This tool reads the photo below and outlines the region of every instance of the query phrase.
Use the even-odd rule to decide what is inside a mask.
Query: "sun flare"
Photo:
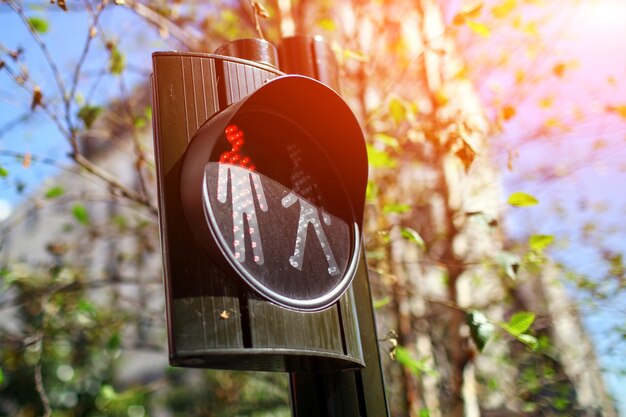
[[[581,26],[581,31],[588,31],[606,33],[623,34],[625,29],[626,17],[626,1],[620,0],[585,0],[580,3],[579,9],[576,20]]]

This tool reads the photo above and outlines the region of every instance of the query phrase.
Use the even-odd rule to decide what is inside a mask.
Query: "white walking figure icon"
[[[293,193],[290,193],[281,200],[283,207],[288,208],[299,200],[300,204],[300,213],[296,239],[294,253],[289,259],[291,265],[298,270],[302,270],[303,264],[304,251],[306,243],[309,223],[312,224],[328,263],[328,272],[331,276],[339,274],[339,269],[327,239],[321,223],[317,208],[309,202]],[[330,225],[331,221],[330,216],[322,211],[322,217],[325,224]]]
[[[232,198],[233,237],[234,257],[243,264],[246,255],[244,221],[244,216],[248,224],[248,234],[250,238],[254,262],[260,265],[264,264],[264,257],[255,206],[255,196],[262,211],[267,211],[267,204],[260,177],[258,174],[242,167],[220,163],[218,173],[217,198],[220,203],[227,203],[228,182],[230,178],[230,187]],[[253,192],[252,185],[255,187]]]

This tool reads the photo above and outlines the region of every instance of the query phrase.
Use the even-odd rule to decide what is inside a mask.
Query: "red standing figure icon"
[[[237,165],[246,168],[251,171],[255,171],[256,168],[250,158],[241,153],[241,149],[245,143],[243,130],[242,132],[237,125],[228,125],[225,130],[225,134],[227,139],[231,145],[231,150],[223,153],[220,156],[219,162],[225,164]]]
[[[232,149],[220,155],[220,164],[218,173],[217,198],[219,202],[226,203],[229,189],[228,185],[230,180],[233,226],[233,247],[234,257],[243,264],[246,256],[245,237],[246,230],[250,239],[254,262],[260,265],[264,263],[264,258],[255,205],[255,199],[258,200],[259,209],[267,212],[267,204],[260,177],[255,171],[256,167],[248,156],[242,154],[241,149],[245,143],[243,131],[236,125],[228,125],[225,130],[226,137],[230,144]],[[244,218],[247,222],[247,231],[244,226]]]

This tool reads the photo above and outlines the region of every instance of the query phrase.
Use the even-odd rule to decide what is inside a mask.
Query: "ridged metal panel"
[[[260,87],[269,80],[277,77],[277,75],[266,71],[260,71],[253,67],[234,62],[223,61],[224,69],[226,100],[227,104],[229,105],[240,100]]]
[[[178,190],[180,186],[180,163],[188,144],[197,129],[218,110],[218,90],[214,59],[200,56],[182,56],[178,54],[161,54],[154,57],[155,80],[160,84],[155,85],[155,127],[160,140],[156,142],[158,178],[164,178],[159,185],[161,192],[161,230],[166,262],[164,271],[168,285],[168,296],[171,300],[169,311],[172,324],[170,330],[170,344],[174,355],[188,351],[217,348],[243,348],[237,285],[201,253],[190,237],[191,233],[183,214]],[[228,315],[228,319],[221,318],[219,314]]]
[[[185,117],[187,127],[186,132],[187,141],[189,141],[197,129],[197,120],[195,108],[196,101],[195,98],[196,94],[195,92],[192,65],[192,58],[187,56],[181,58],[181,70],[183,82],[183,90]]]
[[[217,79],[215,72],[215,60],[206,58],[186,56],[181,58],[181,71],[183,79],[183,93],[185,100],[185,111],[187,115],[187,141],[191,139],[196,131],[207,119],[218,111],[218,102],[217,85],[212,81]]]
[[[162,140],[155,140],[157,169],[166,176],[185,151],[189,138],[187,130],[184,96],[180,93],[184,91],[184,80],[181,73],[182,65],[182,58],[175,56],[159,56],[154,58],[155,82],[155,104],[154,115],[156,134]],[[168,193],[162,183],[161,191]]]
[[[211,116],[219,111],[219,101],[218,96],[214,91],[217,87],[211,81],[217,79],[214,60],[204,59],[197,59],[200,63],[200,69],[203,95],[202,100],[198,100],[204,104],[205,113],[201,125]],[[209,94],[207,90],[211,92]]]

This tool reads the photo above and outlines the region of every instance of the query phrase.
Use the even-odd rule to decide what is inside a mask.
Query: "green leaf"
[[[358,61],[359,62],[367,62],[369,59],[367,55],[361,52],[356,51],[348,49],[344,49],[343,52],[343,56],[345,59]]]
[[[378,193],[378,189],[377,185],[374,181],[370,180],[369,179],[367,183],[366,194],[366,201],[371,202],[375,201],[377,197]]]
[[[124,215],[118,214],[112,218],[113,223],[122,231],[126,230],[126,229],[128,225],[128,221],[126,217]]]
[[[372,260],[381,260],[386,259],[386,253],[383,251],[366,251],[366,255],[367,259]]]
[[[93,304],[89,301],[85,299],[80,299],[77,305],[77,310],[80,312],[88,314],[92,316],[96,316],[96,309]]]
[[[491,32],[489,28],[484,24],[479,22],[469,20],[466,22],[469,28],[475,33],[482,37],[487,38],[491,35]]]
[[[407,120],[407,112],[406,107],[403,101],[397,98],[392,98],[389,103],[389,112],[396,125],[403,121]]]
[[[110,48],[110,52],[109,69],[112,74],[119,75],[122,73],[125,67],[125,56],[121,53],[116,45],[112,45]]]
[[[503,0],[496,5],[492,10],[493,15],[498,18],[504,18],[510,14],[512,10],[516,7],[516,0]]]
[[[379,238],[381,243],[385,245],[389,243],[391,239],[391,237],[388,230],[380,230],[377,234]]]
[[[134,127],[140,129],[146,126],[146,122],[147,122],[146,118],[142,117],[135,117],[133,121]]]
[[[516,337],[516,339],[530,347],[531,349],[535,350],[538,346],[538,342],[536,337],[528,334],[522,334],[514,337]]]
[[[373,304],[374,309],[378,309],[383,307],[391,302],[391,298],[389,296],[385,296],[384,298],[377,300],[374,301]]]
[[[415,243],[420,249],[425,250],[425,243],[423,239],[419,234],[418,232],[413,229],[406,227],[401,228],[401,233],[402,237],[413,243]]]
[[[406,348],[402,346],[397,346],[396,349],[396,355],[395,357],[397,362],[404,366],[409,366],[411,365],[412,359],[410,353],[407,348]]]
[[[1,166],[0,167],[0,177],[5,178],[9,175],[9,173],[7,169]]]
[[[484,314],[479,311],[472,311],[466,314],[466,321],[470,329],[471,336],[478,349],[482,352],[487,343],[494,332],[495,328],[493,324]]]
[[[89,222],[89,214],[87,210],[84,206],[80,204],[77,204],[73,206],[72,212],[76,220],[80,223],[86,226]]]
[[[0,368],[0,385],[2,385],[2,382],[3,384],[5,378],[2,368]]]
[[[110,385],[102,385],[100,389],[100,396],[107,400],[111,400],[115,399],[118,395],[115,391],[115,389]]]
[[[107,349],[110,350],[117,350],[120,348],[121,344],[121,338],[119,333],[118,332],[114,332],[112,336],[109,339],[106,344]]]
[[[506,331],[513,336],[517,337],[521,335],[527,331],[535,320],[535,314],[531,312],[518,312],[512,316],[508,323],[501,323],[500,326],[502,328]]]
[[[28,19],[29,23],[35,31],[40,33],[43,34],[49,31],[49,25],[48,21],[42,18],[38,17],[32,17]]]
[[[521,192],[515,192],[509,196],[508,200],[508,204],[518,207],[533,206],[540,202],[533,196],[527,193]]]
[[[370,166],[377,168],[393,168],[397,165],[397,161],[394,159],[387,153],[383,151],[380,151],[368,144],[367,147],[368,161]]]
[[[395,149],[399,147],[398,139],[388,134],[379,132],[379,133],[374,134],[374,140],[377,142],[383,143],[384,144]]]
[[[388,204],[383,207],[383,211],[386,213],[395,213],[402,214],[407,212],[411,210],[411,205],[405,204]]]
[[[552,403],[554,407],[555,408],[559,411],[563,412],[564,411],[570,406],[570,402],[567,398],[562,396],[559,396],[553,400]]]
[[[529,238],[529,247],[533,250],[540,252],[542,251],[554,241],[554,235],[531,235]]]
[[[91,128],[91,127],[102,111],[104,109],[100,106],[94,106],[86,104],[80,108],[78,114],[77,113],[78,118],[82,120],[86,128]]]
[[[48,190],[45,194],[45,198],[49,199],[53,199],[63,195],[64,191],[63,187],[59,186],[55,186],[48,189]]]
[[[530,328],[536,317],[534,313],[528,312],[518,312],[512,316],[508,323],[499,323],[499,326],[508,333],[519,341],[525,344],[535,351],[538,345],[538,341],[536,337],[526,333]]]
[[[323,18],[318,22],[318,26],[323,30],[330,32],[335,31],[336,29],[336,24],[334,20],[327,18]]]
[[[395,350],[395,357],[397,362],[407,369],[416,376],[420,376],[421,374],[426,373],[431,375],[436,372],[427,365],[428,358],[416,359],[414,358],[411,353],[408,349],[402,346],[397,346]]]

